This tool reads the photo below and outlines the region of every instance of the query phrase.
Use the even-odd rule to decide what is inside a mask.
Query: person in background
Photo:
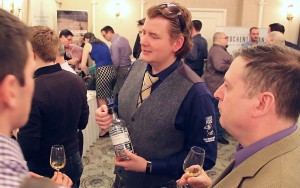
[[[138,30],[139,30],[136,38],[133,50],[133,57],[137,59],[140,57],[141,50],[140,39],[141,35],[142,37],[142,28],[144,24],[145,20],[145,18],[141,19],[137,21]]]
[[[279,23],[273,23],[269,25],[269,27],[268,32],[277,31],[281,32],[283,35],[285,31],[285,27],[281,24]],[[288,41],[285,41],[285,45],[294,49],[299,50],[300,50],[300,47],[293,43]]]
[[[263,45],[264,43],[259,40],[259,28],[257,27],[251,27],[249,31],[249,38],[250,40],[242,44],[242,47],[244,47],[252,45]]]
[[[285,46],[285,40],[284,36],[281,32],[275,31],[271,31],[273,32],[268,33],[267,39],[266,40],[267,44],[272,45],[280,45]]]
[[[63,145],[65,149],[66,159],[66,165],[61,171],[66,173],[73,180],[73,187],[79,187],[80,178],[83,171],[83,166],[79,152],[77,133],[79,128],[81,130],[86,127],[88,120],[89,112],[89,108],[87,104],[87,91],[82,79],[77,75],[61,69],[60,64],[55,63],[58,49],[59,39],[53,30],[46,26],[35,26],[31,28],[32,37],[31,41],[33,48],[35,70],[34,74],[35,90],[29,119],[24,127],[20,128],[18,135],[18,141],[21,147],[28,165],[29,169],[42,175],[50,178],[54,171],[49,164],[49,158],[52,145]]]
[[[280,187],[300,187],[300,181],[299,177],[300,169],[300,132],[296,123],[300,113],[300,71],[300,52],[284,46],[272,45],[266,45],[243,49],[235,55],[236,57],[226,74],[224,83],[218,88],[214,95],[219,101],[219,107],[221,114],[220,123],[240,143],[235,154],[233,154],[233,160],[223,172],[214,182],[208,177],[204,171],[197,177],[188,177],[185,173],[178,182],[179,186],[187,183],[194,188],[213,187],[217,188],[230,187],[239,187],[250,188],[257,187],[261,188]]]
[[[89,54],[94,61],[95,61],[97,69],[96,70],[96,90],[98,107],[104,104],[107,104],[106,98],[111,98],[113,97],[112,92],[113,88],[112,87],[112,83],[115,78],[115,71],[111,58],[110,52],[108,47],[104,42],[97,38],[96,39],[95,34],[89,32],[84,34],[84,38],[85,44],[83,50],[83,54],[81,63],[81,67],[83,71],[84,71],[86,75],[90,75],[89,74],[86,64]]]
[[[198,20],[193,20],[192,22],[193,26],[192,31],[193,43],[193,47],[185,59],[185,63],[190,66],[190,67],[193,71],[197,73],[197,75],[201,77],[203,74],[204,65],[204,61],[207,57],[208,53],[207,47],[207,43],[206,39],[201,36],[200,32],[202,28],[202,22]]]
[[[59,36],[60,40],[63,44],[65,48],[65,52],[64,57],[65,59],[72,68],[77,72],[79,72],[79,63],[81,59],[82,53],[82,49],[81,47],[74,44],[72,44],[73,34],[70,30],[66,29],[60,31]]]
[[[34,84],[33,77],[34,67],[32,50],[32,46],[30,43],[30,37],[29,28],[16,17],[12,14],[0,8],[0,37],[1,41],[0,48],[0,63],[1,67],[0,72],[0,122],[1,120],[0,130],[0,188],[18,188],[25,180],[25,178],[40,178],[39,175],[29,172],[27,165],[18,143],[10,137],[11,131],[22,127],[27,123],[34,90]],[[72,182],[68,176],[60,172],[56,172],[51,174],[51,181],[63,186],[71,186]],[[9,43],[11,45],[4,45]],[[42,185],[45,186],[44,182]]]
[[[208,170],[215,165],[217,153],[217,143],[215,139],[215,117],[211,94],[200,77],[181,61],[190,50],[192,25],[190,12],[184,7],[176,3],[162,3],[148,9],[141,39],[142,57],[134,63],[119,94],[118,103],[118,114],[121,119],[125,120],[136,155],[128,151],[124,151],[130,160],[121,160],[117,157],[114,162],[116,176],[114,187],[176,187],[176,181],[183,172],[183,161],[192,146],[201,146],[206,152],[206,156],[203,169]],[[112,116],[108,114],[108,109],[106,105],[102,105],[96,112],[96,121],[101,128],[108,129],[112,121]],[[149,81],[153,83],[152,87]]]
[[[110,50],[112,61],[116,71],[116,80],[114,85],[113,94],[113,98],[117,98],[119,92],[123,85],[125,80],[128,73],[128,70],[131,64],[130,54],[131,55],[132,54],[132,50],[127,39],[115,33],[112,27],[110,26],[106,26],[101,29],[101,33],[102,35],[106,40],[111,42]]]
[[[74,74],[76,74],[76,72],[72,69],[68,63],[64,58],[65,51],[64,46],[61,42],[59,42],[58,49],[58,51],[55,62],[60,64],[60,65],[62,69],[70,72]],[[82,157],[83,151],[83,144],[84,140],[82,130],[78,129],[77,137],[78,137],[79,152],[81,157]]]
[[[76,74],[76,72],[75,72],[64,58],[65,52],[64,46],[61,41],[60,43],[59,41],[58,51],[55,62],[60,64],[61,68],[72,73]]]
[[[213,94],[216,90],[224,81],[224,76],[230,65],[232,61],[232,56],[228,53],[226,49],[228,45],[228,36],[223,32],[216,32],[213,37],[213,45],[210,49],[208,54],[208,58],[205,72],[203,76],[204,80],[210,91]],[[218,109],[218,101],[217,99],[213,99],[213,101],[215,109],[216,116],[217,132],[218,142],[224,144],[229,144],[228,140],[224,139],[224,134],[225,130],[221,127],[220,122],[219,124],[220,113]]]

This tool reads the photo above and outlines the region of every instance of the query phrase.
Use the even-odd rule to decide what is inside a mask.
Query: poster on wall
[[[223,27],[218,27],[216,28],[216,32],[224,32],[228,37],[228,46],[227,51],[231,54],[235,53],[233,52],[240,49],[242,45],[242,43],[246,42],[250,40],[249,35],[249,31],[250,27],[236,27],[232,26],[232,27],[225,26]],[[266,42],[266,38],[268,33],[268,29],[266,28],[259,28],[259,41]]]
[[[50,27],[51,29],[55,29],[56,15],[56,6],[55,1],[34,0],[33,0],[31,0],[29,4],[29,20],[28,24],[32,26],[42,25]]]
[[[57,10],[57,30],[59,34],[61,32],[59,31],[66,29],[70,30],[73,34],[74,36],[72,42],[74,44],[81,46],[83,41],[82,42],[83,35],[87,32],[88,28],[88,12],[86,11],[66,10]]]

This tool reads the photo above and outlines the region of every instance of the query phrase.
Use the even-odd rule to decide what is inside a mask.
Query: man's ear
[[[12,75],[6,75],[0,84],[0,100],[3,106],[9,108],[15,108],[17,105],[17,97],[18,87],[20,87],[20,85],[16,77]]]
[[[259,94],[257,95],[259,96],[255,96],[258,98],[258,102],[255,109],[256,109],[254,114],[253,115],[257,117],[260,116],[261,116],[269,112],[273,107],[275,111],[275,98],[273,94],[274,93],[268,92],[264,92]]]
[[[173,51],[176,52],[183,46],[184,41],[184,37],[182,36],[179,37],[179,38],[175,40],[173,48]]]

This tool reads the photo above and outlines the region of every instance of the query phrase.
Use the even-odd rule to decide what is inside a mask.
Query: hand
[[[85,79],[88,78],[92,78],[92,76],[91,75],[87,75],[83,78]]]
[[[114,163],[117,166],[123,167],[126,171],[127,170],[138,172],[145,172],[146,170],[147,162],[148,161],[143,158],[127,150],[125,150],[125,155],[130,159],[126,160],[119,158],[121,157],[116,157]]]
[[[71,187],[73,183],[72,181],[67,175],[60,172],[54,172],[54,176],[51,179],[51,181],[57,184],[62,186]]]
[[[78,63],[78,59],[74,58],[73,58],[69,60],[68,59],[68,64],[72,65],[76,65]]]
[[[73,183],[71,179],[66,175],[60,172],[54,172],[54,176],[51,179],[51,181],[58,185],[67,187],[71,187]],[[29,172],[29,176],[33,178],[45,178],[45,177],[35,173],[31,172]]]
[[[29,176],[33,178],[41,178],[45,176],[42,176],[33,172],[29,172]]]
[[[180,185],[184,185],[188,184],[194,188],[205,188],[209,187],[212,183],[212,180],[208,176],[202,168],[202,171],[200,175],[196,177],[191,177],[187,174],[185,172],[179,180],[177,180],[177,184]]]
[[[109,113],[108,115],[108,109],[106,105],[104,105],[100,106],[96,111],[95,114],[95,118],[98,125],[101,129],[108,130],[112,122],[112,117]]]

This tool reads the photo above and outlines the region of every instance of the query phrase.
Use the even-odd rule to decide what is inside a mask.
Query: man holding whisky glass
[[[119,94],[118,101],[118,113],[120,118],[126,121],[127,126],[135,153],[124,151],[130,160],[121,160],[117,157],[115,161],[116,169],[115,167],[116,179],[113,187],[176,187],[176,179],[180,177],[183,172],[182,166],[184,159],[192,146],[200,146],[205,150],[206,154],[205,162],[203,168],[206,170],[212,168],[215,163],[217,151],[217,144],[215,140],[215,117],[213,105],[211,101],[211,96],[204,82],[185,64],[181,60],[190,50],[191,31],[192,25],[190,12],[184,7],[175,3],[165,3],[151,7],[148,11],[141,38],[142,58],[134,63],[124,84]],[[107,114],[107,106],[102,106],[96,110],[96,119],[98,124],[101,128],[108,129],[112,120],[111,116]],[[141,88],[147,77],[153,82],[150,94],[147,98],[143,98]]]
[[[204,171],[198,177],[189,177],[185,173],[178,182],[181,185],[188,184],[195,188],[203,188],[212,187],[216,188],[235,187],[251,188],[256,187],[262,188],[279,187],[300,187],[300,181],[299,177],[300,169],[300,132],[296,123],[300,113],[300,100],[299,96],[300,80],[300,53],[288,47],[273,45],[271,46],[260,46],[244,48],[237,54],[225,76],[225,81],[216,91],[214,95],[219,101],[219,108],[221,113],[220,120],[221,125],[234,137],[238,140],[239,144],[237,148],[237,152],[233,154],[233,159],[226,168],[213,183]]]

